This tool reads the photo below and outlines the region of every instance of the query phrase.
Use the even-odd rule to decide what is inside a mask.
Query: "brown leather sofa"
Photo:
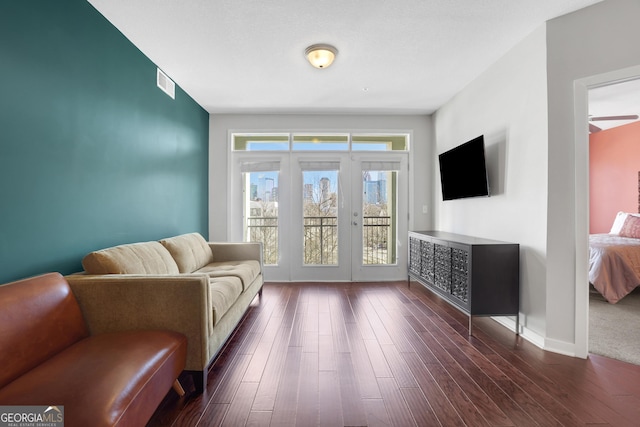
[[[64,406],[64,426],[144,426],[172,387],[183,394],[176,379],[185,367],[187,340],[183,334],[164,330],[148,330],[113,332],[91,336],[87,325],[76,300],[66,280],[59,273],[51,273],[0,286],[0,388],[0,405],[51,405]]]

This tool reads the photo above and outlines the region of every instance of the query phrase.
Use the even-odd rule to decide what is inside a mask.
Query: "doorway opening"
[[[633,67],[612,72],[577,80],[574,87],[575,125],[575,181],[576,185],[575,200],[576,248],[575,293],[576,298],[575,313],[575,350],[576,356],[586,358],[589,353],[589,324],[590,278],[589,240],[591,232],[590,197],[590,168],[589,129],[599,131],[592,126],[594,125],[601,129],[603,120],[588,120],[594,116],[599,117],[608,115],[613,116],[628,116],[633,114],[611,113],[597,109],[596,104],[597,96],[606,92],[607,88],[613,92],[618,84],[633,81],[637,81],[640,77],[640,67]]]
[[[632,291],[640,284],[640,235],[630,232],[624,221],[630,216],[639,215],[638,204],[639,199],[638,170],[640,163],[640,113],[640,79],[634,79],[589,89],[589,244],[590,248],[589,293],[589,352],[632,363],[640,364],[640,339],[637,333],[637,327],[640,323],[640,293]]]

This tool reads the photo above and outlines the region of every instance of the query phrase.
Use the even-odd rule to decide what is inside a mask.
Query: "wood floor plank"
[[[369,426],[403,425],[452,426],[567,426],[594,425],[637,426],[640,418],[640,367],[597,356],[584,360],[545,352],[487,317],[474,319],[474,336],[468,336],[468,317],[420,285],[403,281],[384,283],[266,283],[262,297],[253,301],[243,319],[209,370],[206,391],[199,395],[193,394],[193,382],[189,375],[180,375],[188,394],[181,399],[171,390],[148,424],[149,427],[164,426],[182,427],[231,425]]]
[[[316,336],[319,332],[319,312],[318,289],[314,287],[310,291],[308,303],[307,308],[304,319],[303,332],[316,332]]]
[[[318,424],[319,418],[319,368],[318,353],[306,353],[303,351],[300,364],[300,378],[298,386],[298,395],[296,413],[296,425],[303,426],[314,426]]]
[[[246,425],[248,427],[268,427],[271,425],[271,421],[272,411],[252,411],[249,415]]]
[[[360,295],[362,291],[358,289],[349,288],[347,291],[347,296],[349,300],[355,320],[359,327],[364,340],[375,340],[376,338],[374,331],[366,316],[363,305],[363,297]]]
[[[239,350],[240,353],[253,354],[257,345],[263,334],[268,324],[270,319],[275,318],[274,313],[278,305],[277,300],[278,302],[281,298],[279,295],[277,298],[273,298],[262,300],[257,296],[252,305],[251,316],[253,317],[246,316],[243,325],[249,328],[245,338],[241,340],[241,344]],[[283,292],[281,288],[278,292],[279,293]],[[241,333],[240,329],[235,333]],[[254,340],[252,335],[258,340]]]
[[[235,427],[245,425],[248,419],[253,401],[257,390],[258,384],[257,382],[242,382],[239,386],[232,402],[229,406],[227,410],[221,425],[228,427]],[[203,416],[203,420],[210,419],[207,411]]]
[[[366,347],[358,329],[355,324],[348,324],[346,328],[351,350],[351,355],[352,365],[354,366],[355,374],[358,380],[361,397],[365,399],[376,399],[381,398],[380,392],[374,371]]]
[[[392,423],[383,401],[382,399],[364,399],[363,404],[365,409],[367,421],[367,427],[387,427],[392,425]],[[334,424],[334,426],[340,425],[342,424]]]
[[[353,365],[350,353],[337,353],[338,364],[338,368],[337,372],[340,389],[341,403],[343,419],[346,426],[361,426],[366,425],[366,416],[359,386],[359,382],[356,376],[356,372]]]
[[[214,393],[211,399],[211,403],[222,404],[229,404],[231,403],[244,376],[247,367],[248,367],[251,360],[251,355],[241,354],[233,360],[234,368],[227,373]]]
[[[330,317],[329,294],[327,287],[320,287],[318,294],[318,334],[321,336],[331,335],[332,333]]]
[[[367,339],[369,340],[363,340],[371,363],[374,374],[377,377],[392,377],[393,375],[391,369],[387,360],[377,340]]]
[[[413,417],[412,413],[409,409],[400,388],[394,378],[379,378],[378,380],[384,403],[390,419],[393,426],[402,427],[417,426],[416,421]]]
[[[298,397],[298,390],[300,378],[300,367],[302,355],[302,348],[297,346],[288,346],[286,361],[282,374],[282,378],[279,384],[273,409],[272,424],[280,426],[294,426],[296,422]]]
[[[433,410],[442,426],[447,427],[460,427],[466,425],[459,414],[473,414],[473,416],[464,415],[466,420],[475,420],[481,417],[470,401],[466,400],[455,400],[456,404],[455,407],[418,355],[413,353],[404,353],[403,356],[414,375],[429,405]]]
[[[281,325],[282,317],[271,317],[268,322],[267,326],[264,330],[259,342],[253,352],[251,360],[243,378],[243,381],[252,382],[259,382],[264,372],[265,367],[279,329]]]
[[[325,426],[329,427],[345,425],[343,419],[342,412],[340,384],[339,383],[337,370],[333,371],[320,371],[319,376],[318,397],[319,417],[318,426]]]
[[[334,346],[333,337],[330,335],[320,335],[318,338],[319,368],[319,371],[337,371],[337,365],[336,352]]]
[[[375,337],[378,341],[380,345],[389,345],[393,344],[391,337],[384,326],[376,311],[372,305],[370,300],[368,297],[367,300],[362,300],[361,303],[362,311],[366,317],[369,324],[374,333]]]
[[[252,409],[254,411],[272,411],[274,407],[277,392],[285,362],[289,345],[289,340],[299,293],[297,288],[294,288],[289,296],[280,326],[266,364],[264,370]]]
[[[391,370],[395,379],[398,383],[400,387],[417,387],[417,383],[413,374],[398,350],[392,345],[383,345],[381,347],[384,355],[389,364]],[[404,352],[403,354],[410,353],[408,352]]]
[[[413,418],[418,426],[434,426],[434,427],[442,425],[425,396],[419,388],[402,388],[400,390],[411,413]]]
[[[305,314],[308,304],[299,299],[296,309],[295,316],[291,330],[291,333],[289,341],[289,346],[297,346],[302,347],[303,343],[304,327],[304,322]]]
[[[202,413],[197,423],[189,424],[180,424],[185,425],[203,427],[217,427],[221,425],[225,416],[230,405],[228,404],[210,404],[205,412],[206,416]]]
[[[486,426],[490,425],[480,412],[476,404],[472,399],[474,395],[468,396],[458,383],[457,378],[453,378],[441,364],[430,364],[426,367],[438,385],[451,402],[460,416],[467,425],[472,426]]]
[[[386,330],[392,342],[399,352],[412,352],[414,349],[404,332],[402,325],[397,322],[393,317],[401,317],[400,313],[390,313],[384,303],[385,299],[379,297],[379,293],[377,294],[372,293],[368,294],[371,304],[376,312],[380,321]]]
[[[330,308],[330,319],[335,353],[346,353],[350,352],[350,348],[346,330],[346,326],[341,308],[339,307],[338,296],[333,294],[329,302]]]

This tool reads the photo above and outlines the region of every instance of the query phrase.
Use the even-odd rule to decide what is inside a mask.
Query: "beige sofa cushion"
[[[122,245],[92,252],[85,256],[82,261],[83,269],[90,274],[179,274],[178,266],[167,249],[158,242],[152,241]]]
[[[253,260],[245,260],[243,261],[228,261],[211,263],[196,271],[198,273],[204,273],[208,275],[212,278],[216,277],[233,276],[240,278],[242,282],[242,287],[243,291],[247,289],[253,281],[260,273],[260,262]]]
[[[190,233],[161,240],[160,242],[169,252],[178,266],[180,273],[191,273],[203,267],[211,262],[213,255],[211,249],[203,236],[198,233]]]
[[[213,312],[213,326],[215,326],[234,303],[243,291],[242,285],[239,278],[235,277],[222,277],[218,278],[211,278],[209,285],[210,299]]]

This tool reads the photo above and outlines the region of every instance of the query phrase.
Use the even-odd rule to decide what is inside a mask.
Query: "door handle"
[[[355,227],[356,226],[358,225],[356,221],[352,221],[354,222],[352,223]]]

